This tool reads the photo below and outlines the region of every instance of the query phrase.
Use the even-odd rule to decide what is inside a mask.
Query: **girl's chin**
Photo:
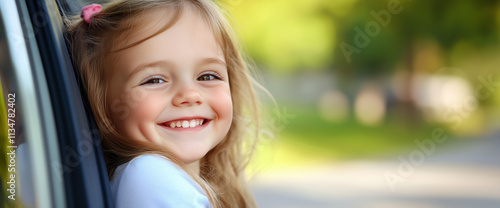
[[[200,159],[204,157],[208,151],[198,151],[194,152],[191,150],[190,155],[185,154],[189,152],[185,151],[181,152],[184,154],[175,154],[178,158],[188,166],[192,164],[198,164]]]

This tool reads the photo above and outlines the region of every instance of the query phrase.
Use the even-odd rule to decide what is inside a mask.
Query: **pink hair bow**
[[[101,5],[97,4],[91,4],[84,7],[83,8],[81,14],[81,16],[86,23],[89,24],[91,19],[93,16],[101,11]]]

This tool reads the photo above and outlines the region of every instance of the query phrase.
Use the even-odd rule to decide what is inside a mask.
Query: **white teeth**
[[[189,126],[189,122],[187,121],[183,121],[182,124],[183,129],[184,128],[188,128]]]
[[[191,128],[203,125],[203,123],[204,119],[194,119],[190,120],[186,120],[172,121],[169,126],[172,128],[181,128],[179,127],[186,128]]]

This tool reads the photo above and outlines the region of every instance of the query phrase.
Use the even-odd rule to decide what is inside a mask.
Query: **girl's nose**
[[[184,85],[179,89],[178,89],[172,101],[174,106],[179,106],[177,107],[186,106],[190,106],[199,105],[203,103],[203,100],[201,96],[199,91],[193,86]]]

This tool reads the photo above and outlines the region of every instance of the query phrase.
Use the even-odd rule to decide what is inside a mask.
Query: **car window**
[[[107,173],[99,139],[99,134],[86,99],[85,92],[81,91],[78,85],[79,81],[73,69],[67,47],[63,35],[63,19],[60,12],[72,14],[84,5],[85,1],[53,0],[38,1],[34,0],[0,0],[0,7],[0,154],[0,207],[112,207]],[[15,152],[15,160],[10,160],[10,151]],[[14,163],[15,169],[9,169],[10,161]],[[10,184],[11,171],[14,178]],[[11,183],[13,188],[9,190]],[[9,199],[10,194],[13,199]]]
[[[58,153],[57,136],[54,129],[52,111],[45,78],[41,66],[36,43],[32,35],[33,31],[28,19],[19,13],[22,3],[11,0],[2,0],[0,4],[0,89],[0,103],[1,131],[0,150],[2,161],[0,162],[1,190],[3,207],[30,207],[34,206],[47,207],[63,207],[65,203],[62,175],[60,170],[51,167],[51,163],[60,163],[60,158]]]
[[[54,124],[58,138],[59,152],[61,156],[61,163],[52,161],[51,166],[62,171],[64,182],[64,192],[66,196],[67,207],[112,207],[106,168],[100,144],[99,133],[88,104],[85,93],[79,86],[78,76],[73,69],[63,33],[64,27],[60,11],[63,11],[62,1],[50,0],[40,1],[26,0],[28,13],[34,26],[34,33],[40,54],[40,58],[46,79],[50,99],[54,117]]]

